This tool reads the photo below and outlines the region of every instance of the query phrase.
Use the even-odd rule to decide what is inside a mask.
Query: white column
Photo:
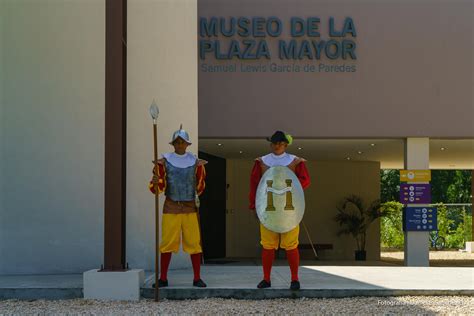
[[[404,233],[404,262],[405,266],[429,266],[429,232],[423,231],[409,231]],[[405,150],[404,169],[429,169],[429,138],[407,138],[405,141]],[[428,206],[426,205],[409,205],[407,206]]]
[[[154,98],[160,110],[158,121],[158,155],[174,149],[168,144],[174,131],[182,124],[184,129],[189,132],[192,144],[187,150],[198,154],[198,127],[197,26],[197,0],[128,0],[128,9],[127,52],[128,56],[127,155],[127,259],[131,267],[154,271],[154,242],[155,238],[154,213],[154,197],[148,190],[147,186],[152,174],[153,146],[152,122],[147,109]],[[173,254],[170,269],[191,267],[189,255],[181,251],[177,254]],[[160,212],[164,201],[163,194],[160,198]]]

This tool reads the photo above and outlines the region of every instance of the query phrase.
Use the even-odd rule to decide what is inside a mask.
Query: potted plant
[[[338,213],[333,219],[338,222],[341,227],[337,234],[339,236],[343,234],[347,234],[352,235],[356,242],[357,248],[355,252],[355,260],[366,260],[366,252],[365,248],[366,244],[366,236],[367,230],[371,223],[378,218],[382,217],[393,211],[393,207],[389,204],[383,205],[379,199],[374,201],[367,207],[365,207],[362,198],[356,195],[351,195],[346,197],[345,197],[337,207]]]

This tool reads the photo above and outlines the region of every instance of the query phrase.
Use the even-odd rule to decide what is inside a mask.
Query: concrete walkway
[[[298,291],[289,291],[290,275],[288,266],[275,266],[272,271],[272,288],[263,290],[257,289],[256,285],[262,278],[261,266],[251,266],[208,265],[202,267],[202,277],[208,285],[206,289],[192,288],[192,270],[171,270],[168,276],[170,287],[160,289],[160,297],[171,299],[186,299],[212,297],[251,299],[277,298],[288,297],[339,297],[362,296],[435,295],[474,295],[474,269],[469,267],[411,267],[389,266],[304,266],[300,267],[300,278],[302,289]],[[16,298],[21,299],[59,299],[78,298],[82,297],[82,274],[73,275],[34,275],[0,276],[0,299]],[[146,281],[142,289],[142,296],[148,298],[153,297],[153,274],[149,271],[146,275]]]

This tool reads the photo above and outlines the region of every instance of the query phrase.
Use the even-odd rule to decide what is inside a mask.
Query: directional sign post
[[[403,231],[433,231],[437,230],[437,207],[405,207],[403,215]]]
[[[400,203],[405,204],[403,205],[410,204],[431,204],[431,184],[400,184]]]
[[[403,182],[421,182],[421,183],[425,182],[430,182],[431,180],[431,170],[400,170],[400,181]]]

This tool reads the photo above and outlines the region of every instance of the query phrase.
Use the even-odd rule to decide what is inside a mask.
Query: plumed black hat
[[[284,142],[291,144],[291,136],[290,136],[286,134],[282,131],[276,131],[271,137],[267,137],[267,139],[268,141],[273,143]]]

